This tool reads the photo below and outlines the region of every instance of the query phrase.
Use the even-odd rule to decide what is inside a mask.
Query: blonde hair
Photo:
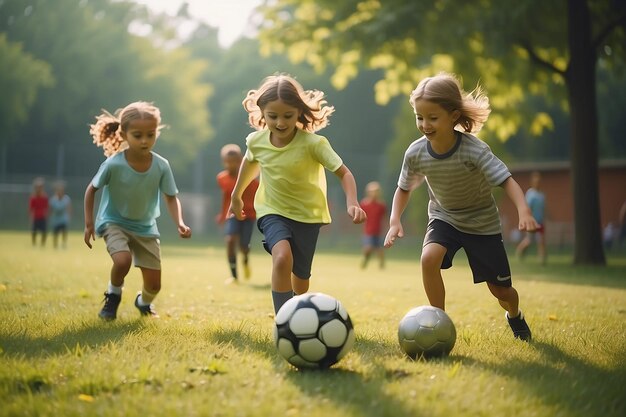
[[[242,155],[241,148],[236,144],[226,144],[221,148],[220,153],[220,157],[223,159],[227,157],[228,156],[236,155],[240,156]]]
[[[381,189],[380,184],[380,183],[376,181],[368,182],[365,188],[366,192],[374,191],[378,191]]]
[[[295,79],[288,75],[280,74],[266,77],[258,89],[249,91],[242,103],[243,106],[248,113],[249,124],[257,130],[262,130],[267,126],[263,116],[263,111],[266,105],[270,102],[281,100],[286,104],[301,110],[296,126],[301,129],[314,133],[328,125],[328,118],[334,111],[334,106],[326,106],[325,94],[321,91],[315,90],[305,90]]]
[[[468,93],[463,90],[460,82],[455,75],[443,72],[435,76],[423,79],[411,93],[409,101],[414,110],[416,101],[421,100],[429,101],[437,104],[444,108],[448,113],[458,110],[460,115],[455,124],[460,125],[465,132],[475,133],[479,131],[487,120],[491,111],[488,97],[484,94],[482,89],[479,84],[473,91]]]
[[[120,152],[128,148],[128,144],[120,134],[126,131],[130,123],[135,120],[148,119],[154,119],[157,123],[157,138],[162,128],[160,110],[150,102],[138,101],[127,105],[126,107],[116,110],[114,115],[103,109],[103,113],[96,117],[97,120],[95,124],[90,125],[90,134],[93,138],[93,143],[104,149],[104,155],[108,157]]]

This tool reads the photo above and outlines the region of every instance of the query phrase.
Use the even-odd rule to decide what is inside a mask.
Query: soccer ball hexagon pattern
[[[284,304],[278,312],[275,318],[274,337],[275,344],[280,355],[292,365],[298,368],[328,368],[345,356],[351,348],[355,339],[353,325],[347,312],[340,302],[331,296],[321,293],[308,293],[294,297]]]
[[[402,349],[410,358],[415,359],[421,357],[427,358],[439,356],[447,356],[454,346],[456,339],[456,332],[454,324],[446,313],[442,310],[436,307],[430,306],[421,306],[412,309],[406,314],[400,322],[398,330],[398,335],[399,343]]]

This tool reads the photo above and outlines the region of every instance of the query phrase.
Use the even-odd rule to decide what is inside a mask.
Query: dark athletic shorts
[[[239,246],[243,248],[248,248],[250,245],[251,238],[255,221],[256,220],[249,219],[239,220],[235,217],[231,217],[226,219],[224,231],[226,235],[239,235]]]
[[[304,223],[292,220],[279,215],[270,214],[260,218],[257,223],[259,229],[264,236],[263,245],[266,251],[271,254],[273,246],[281,240],[286,240],[290,242],[293,258],[293,266],[292,271],[294,275],[301,279],[309,279],[311,275],[311,268],[320,229],[323,224],[319,223]]]
[[[442,262],[441,269],[451,268],[453,259],[457,251],[461,248],[465,250],[473,276],[474,284],[486,281],[499,286],[508,287],[512,286],[510,267],[501,234],[489,235],[478,235],[461,232],[446,222],[434,218],[428,225],[423,246],[432,243],[437,243],[445,247],[447,251]]]
[[[32,223],[32,231],[35,232],[37,231],[46,232],[47,228],[47,221],[46,217],[41,219],[34,219]]]

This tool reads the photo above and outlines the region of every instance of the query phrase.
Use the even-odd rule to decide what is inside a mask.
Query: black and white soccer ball
[[[321,293],[308,293],[291,298],[281,307],[275,318],[274,341],[280,355],[292,365],[298,368],[313,368],[324,369],[333,365],[348,353],[354,343],[355,337],[352,322],[346,310],[338,300],[328,295]]]
[[[456,337],[456,332],[454,324],[445,311],[433,306],[422,306],[411,309],[400,322],[398,330],[398,335],[399,343],[402,349],[407,355],[413,359],[421,357],[425,358],[447,356],[455,345]]]

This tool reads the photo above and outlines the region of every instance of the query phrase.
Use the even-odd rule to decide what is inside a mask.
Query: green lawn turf
[[[531,256],[523,265],[512,260],[513,276],[535,339],[529,344],[514,340],[501,310],[484,285],[473,285],[466,262],[461,261],[445,274],[448,312],[457,327],[457,343],[448,359],[412,362],[400,352],[396,334],[398,322],[411,307],[425,304],[417,260],[402,259],[393,251],[384,272],[373,261],[366,271],[359,270],[359,256],[322,252],[316,256],[310,290],[326,292],[340,299],[351,315],[358,336],[353,350],[330,371],[296,371],[278,356],[272,342],[272,311],[269,285],[270,257],[256,247],[252,257],[253,279],[239,285],[223,286],[228,270],[223,249],[165,237],[163,251],[163,288],[155,302],[161,320],[140,319],[131,302],[142,284],[137,269],[128,276],[117,322],[105,323],[97,317],[111,264],[101,239],[90,252],[84,245],[80,234],[72,234],[68,250],[32,248],[27,233],[0,233],[0,416],[429,416],[581,416],[626,416],[626,259],[613,257],[608,268],[574,268],[566,256],[551,257],[549,267],[540,267]]]

